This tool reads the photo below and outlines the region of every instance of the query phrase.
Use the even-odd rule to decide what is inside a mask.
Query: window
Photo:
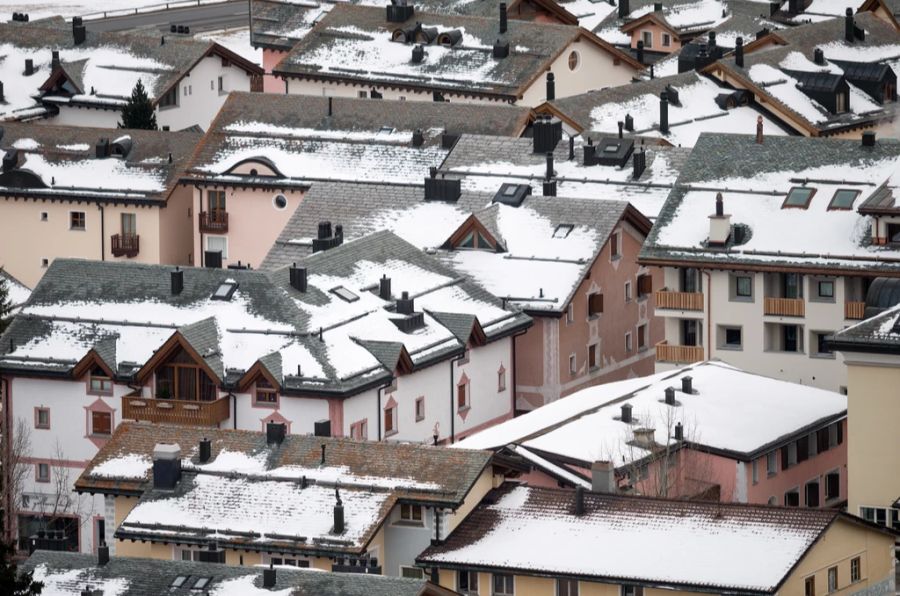
[[[50,467],[48,463],[37,463],[36,466],[36,481],[44,483],[50,482]]]
[[[809,577],[805,579],[805,593],[804,591],[805,596],[815,596],[816,592],[815,591],[815,577]]]
[[[670,47],[671,45],[671,35],[667,33],[663,33],[662,36],[662,46],[665,47]]]
[[[624,297],[626,303],[632,301],[632,285],[630,281],[626,281],[624,285]]]
[[[742,327],[723,327],[724,337],[724,342],[722,346],[727,348],[738,349],[742,347]]]
[[[699,322],[691,319],[681,319],[681,345],[690,346],[696,346],[700,345],[701,332]]]
[[[642,31],[642,38],[643,44],[645,49],[648,49],[652,47],[652,31]]]
[[[96,435],[109,436],[112,432],[112,412],[103,412],[93,411],[91,414],[91,434]]]
[[[400,506],[400,520],[406,523],[418,525],[423,525],[423,509],[421,505],[406,504],[403,502]]]
[[[121,223],[121,235],[127,237],[133,237],[137,235],[136,228],[136,215],[132,213],[122,213],[120,221]]]
[[[892,527],[895,530],[900,530],[900,510],[893,508],[860,507],[860,516],[869,521],[879,525]]]
[[[457,591],[466,596],[478,595],[478,576],[477,572],[467,571],[457,571]]]
[[[825,478],[825,500],[831,500],[839,498],[840,494],[840,472],[836,470],[828,473]]]
[[[416,422],[424,420],[425,416],[425,401],[424,396],[422,396],[415,399],[415,418]]]
[[[220,252],[223,259],[228,259],[228,244],[227,237],[221,236],[216,236],[208,235],[206,238],[206,251]]]
[[[775,506],[778,504],[777,501],[777,497],[773,496],[770,496],[767,501],[767,504],[771,506]]]
[[[568,67],[571,71],[575,71],[578,67],[580,62],[580,58],[578,52],[572,50],[568,57]]]
[[[702,281],[700,271],[695,268],[680,268],[679,273],[681,291],[687,293],[698,293],[702,291]]]
[[[217,89],[220,94],[225,92],[224,84],[224,80],[222,76],[219,76],[217,80]]]
[[[225,191],[211,190],[207,192],[207,198],[210,221],[213,222],[219,222],[224,221],[224,215],[227,210],[226,207],[226,195]]]
[[[290,557],[287,558],[283,557],[275,557],[271,556],[267,558],[271,564],[277,566],[286,566],[302,568],[309,568],[311,563],[307,560]],[[263,557],[264,562],[266,557]]]
[[[41,212],[40,219],[40,221],[44,222],[48,221],[48,213],[46,212]]]
[[[180,588],[184,585],[187,580],[189,576],[185,576],[181,575],[183,576],[178,576],[174,579],[170,585],[170,588]]]
[[[639,586],[629,585],[621,585],[621,596],[644,596],[643,587]]]
[[[812,356],[833,358],[834,356],[827,339],[833,332],[813,332],[813,346],[815,351],[810,355]]]
[[[556,596],[579,596],[579,585],[578,580],[570,579],[556,579]]]
[[[278,399],[275,387],[267,380],[261,377],[255,382],[255,405],[264,405],[269,406],[278,404]]]
[[[838,587],[838,569],[836,566],[828,568],[827,572],[828,590],[828,594],[837,591]]]
[[[816,189],[808,187],[793,187],[788,193],[782,205],[782,208],[799,208],[806,209],[815,193]]]
[[[621,245],[620,247],[621,234],[618,230],[612,234],[610,241],[610,256],[611,260],[615,260],[621,256]]]
[[[851,582],[857,582],[861,580],[861,561],[860,557],[856,557],[851,559],[850,566],[850,578]]]
[[[639,299],[647,297],[648,295],[652,293],[652,278],[650,274],[642,274],[637,276],[637,294]]]
[[[835,113],[838,114],[843,113],[847,111],[847,94],[842,92],[838,92],[835,96]]]
[[[751,276],[735,276],[735,296],[738,298],[752,298],[752,282],[753,280]]]
[[[502,574],[494,573],[492,576],[492,596],[514,596],[514,577],[509,574]]]
[[[469,407],[468,383],[461,383],[457,385],[457,404],[458,410],[463,410]]]
[[[35,429],[50,429],[50,412],[49,408],[43,408],[39,407],[35,409]]]
[[[808,507],[818,507],[820,504],[820,488],[818,480],[809,482],[805,485],[805,505]]]
[[[553,233],[552,237],[558,239],[562,239],[567,238],[574,228],[574,224],[559,224],[555,229]],[[513,185],[508,185],[506,191],[512,194],[515,194],[519,186]]]
[[[784,494],[784,505],[792,507],[799,507],[800,503],[799,493],[798,489],[794,489],[789,491]]]
[[[767,453],[766,458],[767,476],[774,476],[777,472],[777,460],[776,451],[771,452]]]
[[[860,192],[859,190],[845,189],[838,189],[834,194],[830,203],[828,209],[833,210],[848,210],[852,209],[854,203]]]
[[[41,261],[41,267],[43,268],[47,268],[49,265],[49,260],[45,258],[42,258]]]
[[[506,385],[506,371],[502,366],[498,373],[498,392],[506,391],[507,386]]]
[[[159,367],[155,372],[156,390],[156,399],[173,399],[192,401],[214,401],[217,396],[216,386],[203,369],[183,350],[179,350],[171,356],[167,362]]]
[[[100,367],[94,367],[89,377],[89,393],[101,395],[111,395],[113,392],[113,382]]]
[[[781,273],[782,287],[782,298],[798,299],[803,297],[803,291],[802,275],[797,273]]]
[[[843,428],[841,422],[837,422],[829,427],[828,431],[829,433],[829,447],[831,448],[835,447],[843,442]]]
[[[758,460],[753,460],[751,464],[752,480],[752,484],[757,484],[759,480],[758,467]]]
[[[588,317],[594,317],[603,313],[603,293],[593,293],[588,295]]]
[[[570,375],[575,375],[577,372],[577,360],[575,354],[571,354],[569,357],[569,371]]]
[[[385,436],[396,434],[397,430],[396,405],[384,409],[384,428]]]
[[[278,210],[284,210],[287,206],[288,202],[286,197],[282,194],[277,194],[273,199],[273,206]]]
[[[800,346],[798,327],[797,325],[782,325],[783,345],[783,351],[788,352],[797,352],[801,351]]]
[[[211,580],[211,577],[198,577],[195,581],[190,590],[203,590],[207,588]]]
[[[574,322],[574,306],[573,304],[569,304],[567,308],[566,315],[566,325],[570,324]]]
[[[599,359],[598,354],[597,343],[588,345],[588,366],[592,369],[599,368]]]
[[[625,335],[625,350],[628,354],[629,353],[631,352],[633,348],[632,341],[632,335],[630,332],[626,332]]]
[[[400,566],[400,576],[404,578],[417,579],[424,579],[424,570],[418,567]]]
[[[168,91],[160,98],[159,105],[160,109],[175,107],[178,105],[178,100],[177,87],[173,87]]]
[[[835,285],[833,280],[821,280],[817,282],[817,294],[819,298],[834,299],[835,295]]]
[[[364,90],[360,90],[362,91],[358,91],[358,98],[364,98],[362,99],[368,98],[368,92]]]
[[[337,287],[333,288],[329,291],[336,295],[340,298],[346,302],[354,302],[359,300],[359,296],[350,290],[342,286]]]
[[[84,231],[86,227],[85,216],[85,212],[76,211],[72,211],[70,214],[70,230]]]
[[[350,434],[351,439],[361,440],[365,440],[368,438],[367,427],[367,420],[363,420],[352,424],[351,423]]]
[[[211,297],[211,299],[216,300],[230,301],[238,286],[236,282],[232,280],[227,280],[219,285]]]
[[[647,323],[637,326],[637,337],[638,349],[642,350],[647,348]]]

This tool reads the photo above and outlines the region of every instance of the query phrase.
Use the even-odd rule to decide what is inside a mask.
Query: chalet
[[[493,491],[444,542],[430,547],[416,559],[419,565],[431,571],[432,580],[463,594],[526,594],[540,596],[591,594],[645,595],[660,593],[689,596],[701,593],[752,595],[888,592],[894,590],[893,532],[835,510],[785,508],[631,497],[507,484]],[[647,557],[655,552],[664,553],[648,565]]]
[[[287,433],[283,424],[270,423],[264,432],[135,423],[122,425],[74,483],[79,492],[100,495],[107,502],[103,514],[105,533],[111,554],[122,557],[141,557],[174,561],[216,562],[239,566],[272,565],[422,578],[422,572],[414,567],[414,557],[433,541],[447,536],[495,484],[491,453],[400,443],[378,443]],[[247,503],[268,503],[267,507],[247,507]]]
[[[456,445],[463,448],[490,449],[523,462],[533,470],[521,478],[532,486],[580,486],[588,490],[681,498],[704,498],[729,502],[792,506],[841,508],[847,500],[847,398],[837,393],[747,373],[724,364],[710,361],[682,369],[583,389],[562,400],[480,432]],[[726,414],[739,411],[740,417]]]
[[[329,98],[299,95],[232,93],[205,136],[180,182],[193,190],[193,252],[202,266],[207,252],[217,252],[223,264],[259,264],[312,185],[323,181],[417,183],[430,168],[440,166],[461,133],[520,136],[528,125],[529,109],[499,104],[479,105],[453,103],[378,101],[353,98]]]
[[[190,190],[177,185],[178,177],[201,138],[198,133],[174,133],[140,130],[97,129],[86,127],[24,124],[8,122],[0,130],[0,145],[4,154],[0,176],[0,248],[3,268],[28,286],[33,288],[56,258],[69,257],[187,265],[191,261]]]
[[[828,346],[827,336],[864,316],[865,296],[871,280],[878,276],[898,276],[898,252],[893,236],[897,215],[892,206],[900,163],[900,142],[877,138],[868,131],[862,141],[711,134],[701,134],[638,259],[644,265],[664,268],[664,286],[656,294],[656,314],[665,320],[665,340],[656,346],[658,370],[714,357],[751,372],[834,390],[846,390],[846,370],[839,365],[842,357]]]
[[[337,6],[317,22],[314,26],[273,69],[273,74],[284,80],[285,93],[430,101],[497,102],[534,106],[549,97],[561,97],[601,87],[627,83],[642,67],[637,61],[586,30],[579,27],[508,19],[505,5],[501,4],[500,18],[460,16],[415,11],[413,6],[383,8],[342,4]]]

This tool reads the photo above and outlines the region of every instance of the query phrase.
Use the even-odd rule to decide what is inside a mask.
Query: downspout
[[[708,271],[704,270],[703,273],[707,278],[706,291],[707,315],[707,323],[706,327],[707,343],[706,360],[712,360],[711,326],[712,316],[711,297],[711,275]]]
[[[199,226],[200,219],[200,215],[202,208],[202,191],[198,185],[194,185],[198,193],[198,201],[197,208],[195,212],[197,224],[197,228],[199,235],[199,256],[200,268],[205,266],[204,258],[205,256],[204,245],[204,235]],[[192,217],[192,226],[194,225]]]
[[[236,405],[236,395],[233,393],[229,393],[232,398],[232,407],[233,429],[237,431],[237,421],[236,412],[237,414]]]
[[[517,338],[526,334],[527,333],[527,329],[519,333],[513,335],[512,340],[511,371],[510,377],[511,379],[511,397],[513,417],[516,417],[517,413],[516,405],[517,397],[517,378],[516,380],[517,371],[516,354],[517,356],[516,343]]]
[[[450,428],[450,442],[452,445],[455,441],[455,418],[456,414],[455,401],[455,390],[454,363],[464,358],[465,356],[465,350],[463,353],[455,357],[450,360],[450,394],[451,398],[450,403],[451,407]]]
[[[104,206],[98,202],[98,207],[100,214],[101,222],[100,220],[101,228],[101,245],[101,261],[105,261],[105,217]]]

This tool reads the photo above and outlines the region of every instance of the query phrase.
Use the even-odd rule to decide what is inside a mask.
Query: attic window
[[[196,580],[190,590],[203,590],[207,588],[211,580],[211,577],[201,577]]]
[[[816,188],[806,187],[795,187],[790,189],[783,203],[782,208],[796,208],[807,209],[812,198],[816,192]]]
[[[559,224],[556,228],[553,234],[553,238],[557,238],[561,239],[563,238],[567,238],[574,228],[574,224]]]
[[[838,189],[833,196],[828,208],[830,210],[851,210],[854,202],[859,195],[861,191],[850,189]]]
[[[494,246],[479,232],[475,230],[470,230],[456,246],[456,248],[483,249],[494,249]]]
[[[218,286],[211,298],[217,300],[230,301],[238,286],[237,282],[231,280],[227,280]]]
[[[359,296],[353,292],[342,286],[339,286],[329,290],[343,300],[347,302],[354,302],[359,300]]]
[[[187,581],[189,576],[182,575],[177,577],[170,583],[170,588],[181,588]]]

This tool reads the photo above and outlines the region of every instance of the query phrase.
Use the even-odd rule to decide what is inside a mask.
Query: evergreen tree
[[[140,79],[139,79],[134,88],[131,96],[122,109],[122,121],[118,123],[119,128],[136,129],[157,130],[157,124],[153,106]]]
[[[12,546],[6,543],[0,542],[0,594],[15,596],[37,596],[41,594],[44,586],[42,582],[34,581],[32,572],[19,572],[16,565],[12,560],[13,550]]]
[[[0,334],[2,334],[11,321],[10,312],[12,308],[11,299],[9,296],[9,286],[7,278],[2,275],[2,268],[0,268]]]

